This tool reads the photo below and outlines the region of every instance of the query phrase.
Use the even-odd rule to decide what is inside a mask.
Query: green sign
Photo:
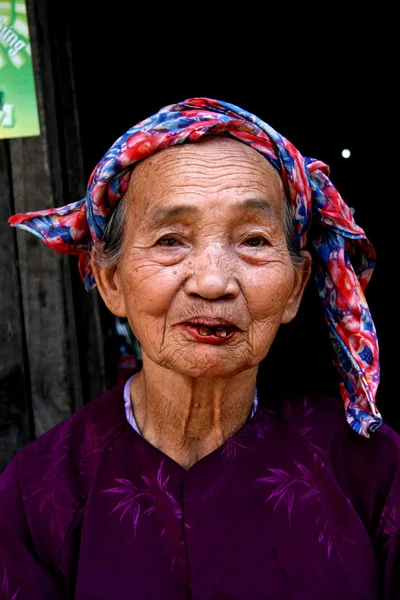
[[[25,0],[0,0],[0,139],[33,136],[40,134],[40,130],[34,81],[28,25]]]

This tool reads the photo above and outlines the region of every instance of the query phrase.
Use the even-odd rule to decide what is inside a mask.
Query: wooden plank
[[[53,252],[33,236],[23,231],[18,231],[17,237],[27,349],[30,368],[30,381],[35,433],[37,437],[69,416],[82,405],[80,372],[69,264],[68,258]],[[35,137],[18,139],[10,141],[12,178],[15,212],[33,211],[62,204],[64,184],[60,157],[57,116],[55,110],[55,97],[49,39],[49,29],[44,12],[40,14],[40,28],[31,0],[27,3],[35,78],[42,135]],[[37,31],[40,31],[40,48],[37,42]]]
[[[17,267],[15,235],[13,230],[8,226],[7,221],[12,212],[11,184],[9,176],[9,169],[8,142],[2,141],[0,145],[0,295],[0,472],[4,469],[16,452],[31,441],[28,404],[29,373],[27,373],[24,357],[23,338],[23,316],[21,310],[20,288]]]
[[[17,236],[20,267],[27,348],[31,378],[31,392],[36,436],[40,435],[56,424],[71,415],[81,403],[79,366],[77,359],[74,318],[69,309],[71,304],[67,298],[71,291],[67,284],[69,272],[69,265],[66,257],[57,255],[41,243],[38,239],[24,231],[18,231]],[[16,213],[42,208],[43,199],[53,200],[49,175],[46,171],[44,153],[47,145],[39,137],[11,141],[12,166],[15,204]]]

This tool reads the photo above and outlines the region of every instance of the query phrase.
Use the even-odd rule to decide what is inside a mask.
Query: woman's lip
[[[237,333],[238,329],[235,327],[230,327],[231,331],[224,337],[218,337],[214,335],[200,335],[199,330],[200,329],[199,325],[204,325],[203,323],[195,325],[186,322],[178,324],[180,326],[190,334],[195,340],[199,342],[206,343],[214,345],[222,345],[231,339]],[[219,327],[224,327],[224,325],[216,325]],[[205,325],[204,326],[209,327],[209,325]]]
[[[182,322],[178,325],[201,326],[203,325],[209,327],[226,327],[234,329],[239,330],[239,327],[232,322],[228,321],[224,319],[215,318],[195,317]]]

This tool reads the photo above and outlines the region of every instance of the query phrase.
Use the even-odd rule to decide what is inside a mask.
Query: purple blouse
[[[130,598],[141,600],[389,600],[400,599],[400,436],[384,423],[368,440],[357,434],[346,423],[341,400],[324,396],[281,397],[274,406],[258,404],[254,415],[224,444],[186,470],[136,432],[127,421],[123,398],[124,387],[122,383],[98,397],[19,452],[0,477],[0,598],[15,600],[104,600]]]

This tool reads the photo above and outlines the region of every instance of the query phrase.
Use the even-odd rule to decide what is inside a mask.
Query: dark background
[[[185,5],[172,5],[163,15],[152,5],[139,8],[128,3],[116,3],[102,11],[96,1],[86,0],[84,4],[71,0],[69,16],[74,69],[86,178],[115,139],[140,120],[158,111],[162,106],[195,96],[208,96],[234,103],[256,114],[285,136],[305,155],[321,159],[330,165],[332,180],[348,204],[355,208],[355,221],[364,229],[377,250],[377,265],[367,295],[380,340],[382,377],[377,400],[384,420],[400,432],[400,414],[396,404],[395,369],[397,326],[395,284],[395,255],[393,247],[397,225],[395,171],[397,158],[392,146],[396,117],[393,100],[392,56],[388,41],[377,14],[369,21],[349,21],[349,15],[314,15],[313,23],[296,23],[296,15],[292,15],[292,30],[288,30],[287,15],[273,15],[243,7],[237,12],[208,5],[193,5],[191,13]],[[317,295],[312,282],[308,287],[299,315],[293,323],[282,328],[262,372],[261,385],[267,388],[282,380],[295,386],[320,388],[338,395],[338,380],[331,362],[330,342]],[[348,160],[341,157],[342,148],[350,148],[352,155]]]

